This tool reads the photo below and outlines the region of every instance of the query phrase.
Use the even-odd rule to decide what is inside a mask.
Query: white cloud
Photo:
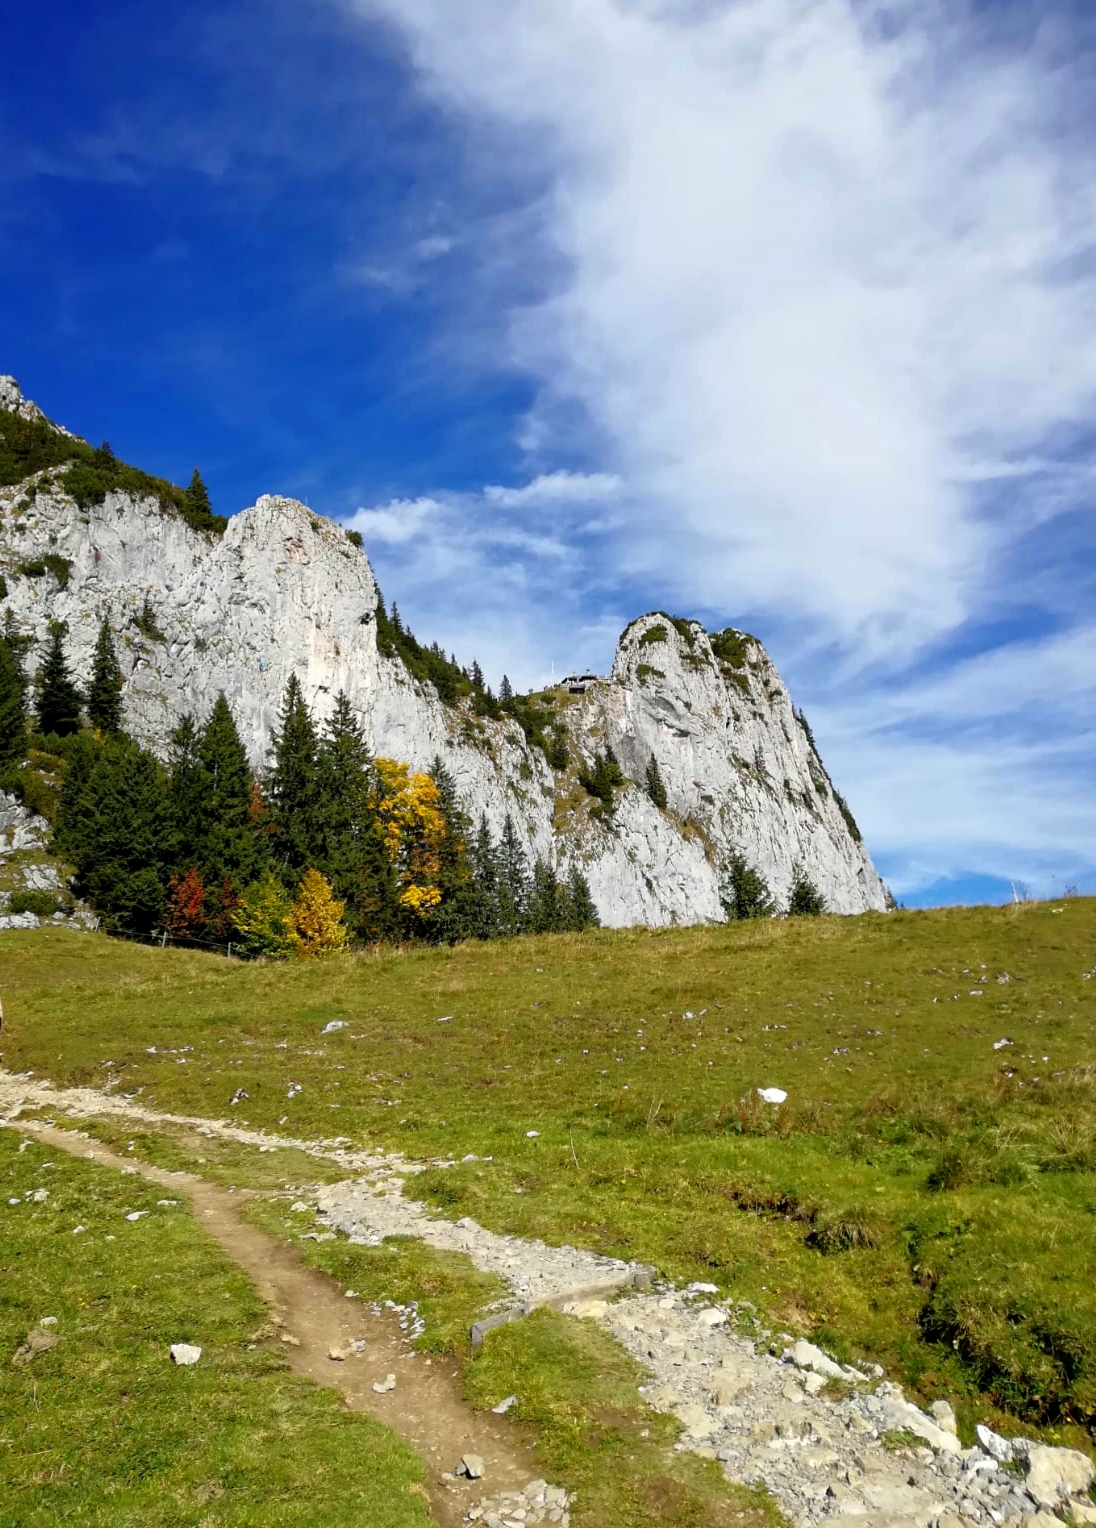
[[[1091,500],[1092,463],[1077,449],[1096,402],[1096,185],[1091,174],[1093,52],[1075,8],[947,0],[394,0],[342,0],[356,15],[395,23],[406,39],[421,90],[451,114],[484,176],[497,156],[512,188],[524,167],[528,192],[508,248],[502,219],[476,248],[499,321],[495,359],[532,377],[538,392],[517,441],[543,476],[523,488],[488,488],[476,513],[526,509],[560,525],[599,476],[627,514],[602,514],[601,579],[754,623],[782,661],[831,740],[834,766],[870,838],[919,874],[1068,852],[1096,866],[1092,766],[1073,740],[1086,730],[1094,696],[1083,675],[1087,629],[1024,648],[1012,639],[1029,617],[1084,620],[1084,576],[1074,576],[1094,538],[1063,519]],[[1012,623],[1008,644],[983,661],[965,662],[959,642],[989,620]],[[1039,665],[1059,675],[1062,691],[1047,734],[1032,740],[1024,720],[1048,710]],[[607,471],[586,476],[551,470],[573,456],[580,419],[587,459]],[[533,555],[502,589],[546,589]],[[543,631],[543,612],[515,603],[513,625]]]
[[[442,505],[436,498],[423,497],[415,500],[394,500],[383,506],[374,508],[360,508],[345,523],[351,528],[360,532],[368,545],[379,543],[391,545],[400,545],[418,540],[425,532],[430,521],[438,515]]]
[[[562,470],[539,476],[521,487],[507,487],[488,485],[484,490],[484,498],[491,504],[501,508],[518,509],[579,504],[588,505],[604,502],[619,497],[623,487],[622,479],[613,474],[601,473],[587,474]]]
[[[786,599],[843,640],[893,651],[955,625],[993,559],[992,537],[965,490],[972,469],[1036,448],[1048,432],[1089,418],[1096,391],[1096,346],[1078,343],[1096,319],[1096,281],[1089,261],[1096,204],[1086,144],[1074,143],[1053,116],[1053,102],[1083,83],[1048,29],[1001,49],[975,13],[922,0],[878,10],[840,0],[760,0],[708,5],[588,0],[357,0],[360,12],[385,15],[403,27],[426,88],[484,133],[524,134],[532,167],[552,177],[543,212],[541,257],[562,256],[568,275],[554,296],[511,312],[510,354],[552,394],[579,399],[649,509],[630,550],[636,568],[672,565],[683,587],[702,603],[777,607]]]

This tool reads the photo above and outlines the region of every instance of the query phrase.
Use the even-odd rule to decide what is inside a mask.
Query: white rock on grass
[[[200,1346],[184,1343],[177,1343],[170,1346],[170,1356],[173,1363],[178,1366],[185,1367],[196,1365],[199,1361],[203,1351]]]

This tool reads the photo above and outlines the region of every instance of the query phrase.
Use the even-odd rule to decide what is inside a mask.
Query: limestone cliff
[[[513,720],[489,721],[441,703],[434,690],[377,647],[377,590],[368,558],[338,526],[289,499],[267,496],[233,517],[220,538],[194,530],[155,501],[117,492],[82,509],[65,491],[65,469],[57,467],[0,492],[0,610],[36,641],[28,666],[33,671],[51,620],[67,622],[69,657],[76,673],[88,673],[100,619],[110,620],[125,674],[126,726],[158,752],[183,713],[206,714],[218,691],[225,691],[254,762],[264,762],[282,691],[295,671],[319,720],[345,690],[376,752],[424,769],[440,754],[474,818],[484,812],[496,835],[510,812],[534,853],[565,870],[577,860],[585,871],[606,925],[686,923],[719,919],[719,869],[735,847],[758,866],[780,898],[787,893],[793,862],[801,860],[834,910],[851,913],[885,906],[885,891],[766,652],[754,639],[732,632],[711,639],[700,626],[651,614],[632,624],[621,638],[611,676],[574,697],[561,689],[550,697],[569,732],[573,757],[587,759],[611,742],[628,777],[610,826],[596,818],[572,768],[557,775]],[[666,811],[654,807],[641,785],[651,755],[657,758],[669,794]],[[41,419],[8,378],[0,378],[0,407]]]

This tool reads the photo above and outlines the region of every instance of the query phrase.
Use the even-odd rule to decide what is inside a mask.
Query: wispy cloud
[[[507,487],[488,485],[484,490],[484,497],[488,503],[506,509],[525,509],[578,504],[588,506],[619,498],[624,485],[622,479],[611,473],[581,473],[562,470],[539,476],[521,487]]]
[[[1070,740],[1086,730],[1093,696],[1069,666],[1052,739],[1022,736],[1038,666],[1081,651],[1088,632],[1066,633],[1056,654],[1015,641],[1034,614],[1042,626],[1069,620],[1077,563],[1092,558],[1096,537],[1077,512],[1091,491],[1090,425],[1096,393],[1096,195],[1091,169],[1093,38],[1075,7],[909,0],[711,0],[346,0],[353,13],[394,23],[406,41],[423,93],[452,114],[487,177],[493,150],[526,173],[519,248],[494,246],[480,269],[500,312],[496,355],[536,381],[537,396],[520,441],[552,481],[554,445],[573,458],[579,419],[587,460],[630,504],[626,521],[606,521],[605,561],[624,583],[670,589],[683,606],[748,616],[824,709],[822,721],[873,839],[922,864],[1066,850],[1096,866],[1091,770]],[[534,508],[536,483],[484,494],[487,509]],[[966,661],[978,640],[1001,650],[984,663]],[[845,707],[825,697],[833,673],[843,676]],[[1039,796],[1050,772],[1054,806]]]

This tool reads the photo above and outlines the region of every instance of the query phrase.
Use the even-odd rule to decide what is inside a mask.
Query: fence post
[[[227,958],[231,958],[232,952],[232,945],[229,941],[227,948]]]
[[[165,928],[162,934],[161,941],[161,949],[166,948],[166,943],[167,933]]]

